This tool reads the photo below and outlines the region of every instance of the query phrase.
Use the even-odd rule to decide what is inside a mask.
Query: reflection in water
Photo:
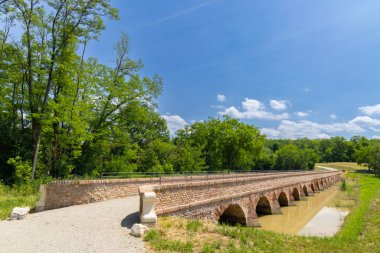
[[[321,236],[333,236],[339,229],[344,220],[344,217],[348,215],[349,211],[340,210],[336,208],[323,207],[317,214],[317,215],[312,218],[301,230],[298,234],[302,235]]]
[[[295,234],[299,233],[303,235],[316,235],[331,236],[338,230],[344,218],[348,213],[348,211],[335,208],[328,208],[334,200],[339,189],[335,186],[327,189],[319,193],[317,193],[313,196],[308,196],[306,201],[297,201],[295,206],[291,206],[281,207],[282,215],[266,215],[258,218],[263,229],[278,232],[290,234]]]

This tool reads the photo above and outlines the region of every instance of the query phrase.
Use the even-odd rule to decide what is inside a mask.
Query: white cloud
[[[334,120],[338,118],[337,117],[335,114],[330,114],[330,118]]]
[[[275,120],[279,120],[286,119],[289,117],[288,113],[276,114],[274,114],[265,110],[265,106],[260,101],[246,98],[242,103],[242,109],[241,111],[237,109],[237,108],[233,106],[225,109],[224,111],[218,113],[221,115],[228,115],[235,118],[242,119],[254,119]]]
[[[287,104],[288,102],[284,100],[270,100],[270,106],[274,109],[278,111],[282,110],[286,110],[287,108]]]
[[[374,139],[380,139],[380,136],[376,135],[375,135],[371,138]]]
[[[218,94],[217,97],[217,101],[222,102],[224,102],[226,100],[226,96],[222,94]]]
[[[178,115],[161,115],[162,118],[166,120],[168,128],[171,134],[173,135],[177,130],[182,129],[188,124],[185,120]]]
[[[322,124],[306,120],[302,120],[298,122],[287,120],[282,120],[277,128],[278,129],[268,128],[264,128],[260,131],[264,134],[268,135],[269,138],[286,138],[293,139],[307,137],[312,139],[323,138],[329,138],[330,134],[346,132],[344,133],[354,133],[365,132],[365,130],[361,127],[349,122],[347,123],[340,123]]]
[[[351,123],[361,125],[378,126],[380,125],[380,120],[372,118],[368,116],[358,116],[349,122]]]
[[[359,110],[365,114],[367,115],[380,114],[380,104],[376,104],[378,105],[369,106],[359,107]]]
[[[374,128],[375,127],[370,127],[369,129],[376,132],[380,132],[380,129]]]
[[[298,117],[304,118],[302,117],[306,117],[310,115],[310,112],[309,111],[305,111],[305,112],[300,111],[295,113]]]

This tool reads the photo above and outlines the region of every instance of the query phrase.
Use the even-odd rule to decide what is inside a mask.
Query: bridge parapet
[[[163,185],[157,185],[143,186],[139,187],[140,199],[141,204],[140,209],[141,219],[143,223],[155,224],[156,218],[148,222],[143,218],[146,214],[144,211],[144,197],[148,192],[153,192],[156,197],[151,209],[157,215],[168,215],[181,216],[193,218],[202,218],[217,221],[221,219],[223,215],[230,218],[234,217],[238,220],[245,220],[244,225],[251,226],[258,226],[257,215],[261,213],[280,214],[281,212],[280,205],[294,205],[295,201],[304,199],[315,192],[324,188],[340,180],[342,172],[338,171],[330,172],[301,172],[290,174],[285,174],[279,173],[266,177],[256,178],[252,177],[248,178],[221,179],[212,181],[183,183]],[[239,210],[240,216],[235,214]]]

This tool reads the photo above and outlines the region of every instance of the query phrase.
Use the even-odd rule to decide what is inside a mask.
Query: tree
[[[288,144],[290,145],[286,145],[279,149],[276,153],[276,161],[275,168],[278,170],[298,170],[305,169],[306,167],[306,162],[301,159],[301,156],[300,151],[298,147],[292,144]]]
[[[31,117],[32,153],[32,170],[31,179],[34,178],[40,149],[41,139],[46,127],[53,127],[53,145],[56,150],[58,143],[60,112],[59,107],[55,106],[63,96],[62,92],[71,87],[70,73],[75,62],[75,51],[80,42],[86,41],[99,35],[100,31],[104,29],[103,17],[107,16],[113,18],[117,18],[117,11],[109,5],[108,0],[88,0],[82,1],[60,0],[43,1],[33,0],[14,0],[9,3],[23,29],[22,41],[17,46],[19,50],[19,68],[23,71],[26,88],[25,92],[28,97],[28,109]]]
[[[311,170],[313,170],[315,166],[319,159],[317,154],[311,149],[305,149],[300,151],[301,160],[306,161],[306,169]]]
[[[372,150],[372,152],[371,156],[369,160],[368,167],[374,170],[376,175],[379,177],[380,177],[380,146],[374,146]]]
[[[380,173],[380,146],[372,144],[368,146],[364,146],[357,151],[355,155],[356,161],[359,164],[365,164],[368,166],[368,170],[374,170],[379,177]]]
[[[226,117],[222,119],[216,119],[212,118],[204,122],[197,122],[192,125],[187,127],[183,130],[177,131],[177,139],[181,142],[186,142],[190,145],[199,147],[202,151],[202,156],[204,157],[206,166],[211,170],[227,170],[244,169],[246,170],[253,169],[255,164],[254,162],[260,155],[264,141],[264,136],[260,134],[259,130],[253,126],[248,125],[231,118]]]
[[[275,153],[270,149],[266,147],[264,147],[260,155],[255,161],[255,167],[253,167],[257,170],[270,170],[274,168],[276,157]]]
[[[74,175],[96,175],[111,168],[122,171],[136,170],[141,147],[158,138],[169,141],[169,137],[165,121],[155,111],[154,99],[162,92],[162,79],[157,75],[152,78],[140,76],[139,71],[143,66],[141,61],[133,61],[129,56],[129,47],[128,38],[124,33],[115,47],[115,65],[111,67],[99,63],[93,58],[85,59],[86,46],[89,41],[96,38],[104,28],[104,17],[117,18],[117,10],[111,7],[108,0],[86,0],[82,1],[62,0],[39,1],[35,0],[10,0],[0,6],[1,23],[0,28],[0,94],[2,98],[0,105],[0,126],[2,130],[0,138],[0,160],[1,164],[0,177],[7,178],[15,176],[15,166],[11,166],[7,161],[18,156],[32,167],[31,178],[35,178],[36,172],[55,177],[68,177]],[[23,34],[19,41],[9,42],[8,35],[14,23],[23,29]]]

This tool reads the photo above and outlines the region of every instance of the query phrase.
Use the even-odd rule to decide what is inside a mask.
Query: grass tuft
[[[202,228],[203,225],[201,221],[199,220],[189,220],[187,223],[186,227],[188,231],[196,232],[201,228]]]

